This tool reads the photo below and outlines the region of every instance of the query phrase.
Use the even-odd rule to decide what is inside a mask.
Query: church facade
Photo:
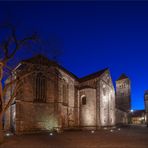
[[[15,92],[14,99],[6,113],[4,119],[4,129],[6,130],[11,129],[17,134],[35,132],[42,131],[46,131],[63,129],[92,129],[94,130],[99,129],[102,127],[111,126],[115,126],[117,122],[123,122],[122,119],[117,120],[121,114],[126,114],[126,112],[116,107],[116,100],[115,91],[109,70],[110,69],[105,69],[84,77],[83,78],[79,78],[70,72],[60,65],[55,62],[48,60],[45,56],[39,55],[34,57],[27,60],[21,61],[18,65],[13,71],[11,77],[6,81],[6,85],[14,80],[15,83],[11,86],[10,86],[4,99],[5,103],[11,98],[13,92]],[[119,112],[117,117],[117,111]]]

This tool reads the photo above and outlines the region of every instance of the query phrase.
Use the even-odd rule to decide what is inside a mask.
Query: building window
[[[45,76],[44,77],[42,73],[38,73],[35,79],[35,95],[34,93],[35,97],[35,102],[46,102],[46,92],[47,94],[46,85],[47,85],[46,81]]]
[[[86,96],[83,96],[82,99],[82,105],[86,105]]]

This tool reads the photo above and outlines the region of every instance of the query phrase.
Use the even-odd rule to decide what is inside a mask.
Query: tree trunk
[[[2,114],[3,100],[2,87],[3,70],[3,65],[4,64],[0,63],[0,143],[4,142],[3,141],[3,131],[2,122],[2,118],[3,114]]]

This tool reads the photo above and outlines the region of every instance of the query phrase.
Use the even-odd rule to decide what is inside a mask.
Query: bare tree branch
[[[6,111],[14,100],[17,95],[18,91],[19,91],[19,87],[20,87],[19,83],[16,83],[19,85],[16,85],[13,91],[13,95],[12,93],[10,97],[8,100],[9,101],[5,103],[2,111],[0,114],[0,115],[4,113],[5,111],[6,113]]]
[[[13,94],[6,105],[7,106],[3,106],[3,97],[7,91],[11,86],[12,85],[17,84],[15,85],[19,84],[19,78],[15,78],[17,79],[11,81],[10,84],[6,84],[3,90],[2,87],[2,83],[1,81],[3,77],[4,79],[3,71],[4,73],[4,68],[5,68],[9,60],[13,58],[18,50],[22,49],[24,46],[30,43],[30,41],[37,41],[38,39],[38,37],[36,33],[33,34],[29,36],[27,36],[21,39],[18,38],[16,31],[16,29],[12,24],[8,23],[6,24],[0,27],[0,28],[5,29],[9,29],[10,31],[9,33],[5,32],[7,36],[2,40],[0,40],[0,120],[2,119],[2,115],[5,111],[10,105],[14,98],[17,94],[18,87],[14,88],[17,90],[13,90]],[[1,120],[0,122],[1,124]]]
[[[9,24],[6,26],[10,29],[11,33],[7,39],[1,43],[0,42],[0,47],[2,50],[4,54],[3,58],[1,59],[3,60],[1,60],[4,65],[12,58],[13,58],[17,51],[19,50],[26,44],[30,41],[37,41],[38,37],[37,38],[37,33],[32,34],[31,36],[25,37],[22,39],[21,40],[17,39],[16,30],[14,26],[10,24]],[[13,43],[13,47],[11,46]]]

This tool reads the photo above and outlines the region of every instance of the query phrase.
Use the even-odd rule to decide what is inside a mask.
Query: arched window
[[[86,105],[86,96],[83,96],[82,99],[82,105]]]
[[[38,73],[35,79],[35,91],[34,96],[35,94],[35,101],[38,102],[46,102],[46,92],[47,94],[46,85],[47,85],[46,80],[42,73]]]

